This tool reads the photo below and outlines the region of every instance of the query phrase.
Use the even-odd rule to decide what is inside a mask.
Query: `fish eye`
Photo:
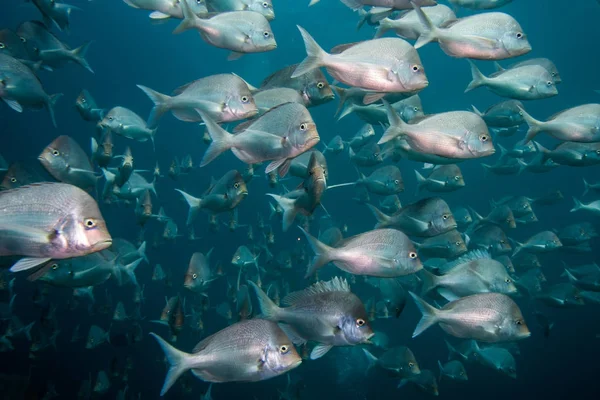
[[[289,349],[290,348],[286,345],[281,345],[283,346],[280,346],[279,350],[281,354],[285,354],[288,353]]]
[[[247,96],[242,96],[241,99],[242,103],[247,103],[249,101],[249,97]]]
[[[506,278],[505,281],[506,283],[510,283],[513,281],[509,278]]]
[[[460,244],[460,241],[456,241],[455,244],[456,246],[460,246],[461,242]]]
[[[547,85],[550,86],[552,86],[553,82],[551,81],[547,81]]]
[[[374,157],[379,157],[379,153],[374,153]]]
[[[600,155],[600,150],[596,150],[596,153]]]
[[[500,242],[501,244],[505,244],[507,242],[505,240],[501,239]]]
[[[238,189],[240,185],[237,181],[236,183],[233,184],[235,185],[233,185],[235,189]]]
[[[507,219],[506,222],[509,223],[512,221],[509,219]]]
[[[86,99],[84,98],[82,98],[81,101],[82,103],[86,103]]]
[[[414,65],[410,68],[414,71],[412,72],[418,72],[420,70],[420,66],[415,64],[416,65]]]
[[[4,49],[6,47],[4,43],[0,42],[0,49]]]
[[[415,252],[411,252],[408,254],[409,258],[414,259],[418,258],[417,257],[417,253]]]
[[[516,325],[523,325],[523,321],[519,319],[520,320],[517,320],[515,321]]]
[[[263,33],[264,38],[268,38],[270,37],[270,33],[266,31]]]
[[[414,363],[413,362],[409,362],[408,364],[409,368],[413,369],[412,368],[414,367]]]
[[[305,131],[307,128],[307,124],[303,123],[302,123],[299,128],[300,128],[301,131]]]
[[[57,270],[58,268],[58,264],[54,264],[51,266],[52,270]]]
[[[395,181],[394,179],[394,183],[397,185],[399,185],[400,181],[396,179]]]
[[[459,181],[460,180],[460,176],[456,176],[454,177],[455,181]]]
[[[14,177],[11,177],[10,179],[11,183],[16,183],[17,181],[18,180]]]
[[[442,216],[443,220],[447,220],[449,217],[449,215],[445,214]]]
[[[519,31],[516,35],[517,38],[519,39],[523,38],[523,34],[520,32]]]
[[[418,112],[419,110],[419,108],[417,107],[413,107],[414,112]]]
[[[325,84],[322,82],[318,82],[316,86],[317,86],[318,89],[320,89],[324,88]]]
[[[262,5],[264,8],[268,8],[269,4],[267,2],[263,2]]]
[[[113,116],[109,116],[108,118],[110,122],[111,121],[114,119]]]
[[[482,134],[481,136],[480,134],[480,138],[479,136],[480,141],[485,142],[488,140],[488,136],[484,134]]]
[[[198,276],[195,272],[192,276],[192,279],[195,279],[193,280],[197,279]]]
[[[55,150],[52,151],[52,153],[54,156],[58,156],[60,153],[59,151],[55,149]]]
[[[20,37],[21,42],[25,43],[27,41],[26,38],[22,37]]]
[[[356,324],[359,328],[360,327],[364,326],[366,322],[365,321],[365,320],[360,318],[356,320]]]
[[[87,219],[84,221],[86,229],[91,229],[95,227],[96,227],[96,221],[93,219]]]
[[[521,116],[523,116],[523,112],[521,111],[520,110],[518,114]]]
[[[242,258],[239,256],[240,255],[236,256],[236,260],[240,260]]]

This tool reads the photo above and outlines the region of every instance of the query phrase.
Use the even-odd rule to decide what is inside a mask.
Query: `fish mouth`
[[[105,249],[111,246],[113,242],[112,239],[105,239],[107,240],[100,241],[96,243],[92,246],[92,249],[95,251],[100,251]]]
[[[319,142],[320,142],[320,138],[317,134],[317,136],[308,138],[305,143],[306,147],[310,148],[311,147],[315,145]]]

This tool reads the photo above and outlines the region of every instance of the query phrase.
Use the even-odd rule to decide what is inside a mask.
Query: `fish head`
[[[246,84],[242,82],[240,86],[236,86],[236,90],[228,96],[224,104],[223,112],[225,115],[224,119],[229,120],[238,120],[250,118],[259,113],[255,101]]]
[[[273,5],[271,0],[252,0],[248,6],[247,10],[257,12],[261,14],[269,21],[275,19],[275,15]]]
[[[44,282],[53,283],[64,283],[70,279],[73,275],[70,261],[66,260],[52,260],[46,264],[47,270],[43,275],[37,279]]]
[[[68,172],[69,167],[68,160],[68,154],[62,149],[53,142],[43,150],[41,154],[38,157],[38,159],[45,168],[49,171],[64,173]]]
[[[532,49],[531,45],[528,40],[527,36],[518,24],[515,24],[511,29],[507,29],[499,38],[502,46],[510,56],[510,57],[514,57],[529,53]]]
[[[75,254],[83,255],[103,250],[112,245],[112,238],[107,228],[106,223],[102,216],[94,199],[90,197],[87,193],[83,192],[84,196],[79,205],[72,210],[64,219],[60,221],[55,228],[56,236],[52,243],[65,242],[66,250]]]
[[[408,347],[402,347],[401,364],[400,362],[399,369],[403,376],[413,376],[421,374],[421,370],[414,354]]]
[[[407,275],[418,271],[422,269],[423,265],[413,244],[408,238],[408,246],[404,245],[395,257],[391,259],[392,265],[393,270],[400,272],[405,275]]]
[[[108,132],[107,132],[103,135],[102,142],[100,146],[101,150],[101,155],[108,158],[108,157],[112,158],[114,145],[112,139],[112,135],[109,130]]]
[[[387,79],[396,80],[401,84],[405,91],[418,91],[426,88],[429,84],[424,68],[417,54],[417,57],[405,60],[400,60],[398,64],[391,70]]]
[[[306,75],[308,78],[305,86],[302,92],[303,96],[311,106],[323,104],[334,99],[335,96],[331,87],[322,72],[317,70]]]
[[[232,177],[227,184],[226,189],[226,195],[229,200],[232,201],[232,205],[235,207],[242,199],[248,195],[248,190],[245,182],[242,175],[237,171],[233,171]]]
[[[258,26],[253,26],[246,34],[246,41],[244,45],[247,48],[252,51],[259,51],[264,52],[273,50],[277,48],[277,44],[273,33],[269,25],[268,21],[264,18],[264,24],[258,24]]]
[[[371,339],[375,334],[369,323],[367,312],[364,305],[359,298],[349,292],[349,295],[345,302],[345,309],[342,313],[334,333],[340,336],[349,344],[353,344],[370,343],[369,339]]]
[[[467,134],[467,146],[471,154],[472,154],[478,157],[482,157],[494,154],[496,151],[492,140],[492,136],[486,127],[478,132],[474,131]]]
[[[280,335],[276,335],[265,348],[261,361],[263,365],[270,373],[277,375],[282,374],[295,368],[302,363],[302,359],[294,346],[286,335],[282,331]]]
[[[524,339],[529,337],[531,333],[519,308],[514,302],[508,309],[508,311],[500,324],[499,329],[500,335],[505,338],[509,338],[512,340]]]
[[[436,232],[442,233],[450,231],[457,228],[457,224],[453,214],[445,203],[440,206],[439,211],[432,214],[430,218],[429,224]]]
[[[293,149],[293,153],[300,154],[310,149],[320,141],[320,137],[315,124],[307,110],[306,111],[306,115],[301,117],[293,124],[289,128],[287,136],[287,139]]]

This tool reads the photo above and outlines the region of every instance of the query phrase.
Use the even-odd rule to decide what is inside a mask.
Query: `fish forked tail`
[[[408,292],[414,300],[416,305],[421,313],[422,313],[422,317],[415,329],[412,336],[414,338],[433,325],[439,322],[439,315],[440,311],[429,304],[418,296],[412,292]]]
[[[585,206],[581,201],[574,197],[573,196],[574,206],[570,211],[571,212],[575,212],[577,211],[585,208]]]
[[[537,120],[530,115],[522,108],[518,107],[520,112],[522,115],[525,122],[529,128],[527,132],[526,136],[523,142],[525,144],[532,140],[539,132],[543,131],[544,127],[544,122]]]
[[[279,320],[281,308],[276,305],[261,288],[260,288],[252,281],[248,280],[247,282],[254,290],[258,301],[261,314],[261,318],[277,322]]]
[[[169,367],[160,395],[163,396],[183,373],[192,368],[190,360],[192,355],[181,351],[172,346],[159,336],[152,332],[148,334],[155,338],[158,343],[165,354]]]
[[[366,349],[363,348],[363,351],[368,361],[368,367],[366,372],[367,372],[377,364],[378,358],[376,357]]]
[[[180,24],[178,25],[172,33],[177,34],[181,33],[185,31],[199,27],[199,23],[202,20],[196,15],[195,15],[188,2],[189,0],[183,0],[182,5],[183,17],[184,17]]]
[[[207,165],[221,154],[233,147],[232,144],[232,140],[234,136],[219,126],[214,120],[204,113],[198,110],[198,112],[205,124],[212,141],[206,151],[200,164],[200,167]]]
[[[324,59],[329,54],[325,52],[305,29],[298,25],[297,27],[300,31],[306,48],[307,56],[296,68],[290,78],[295,78],[301,76],[316,68],[323,66]]]
[[[464,92],[465,93],[469,92],[479,87],[487,85],[488,78],[484,75],[481,72],[474,63],[470,60],[468,60],[471,68],[472,80],[468,85]]]
[[[311,247],[315,254],[312,260],[307,269],[305,276],[307,278],[314,274],[317,270],[325,265],[331,261],[331,253],[334,249],[324,244],[304,230],[303,228],[299,227],[299,228],[304,234]]]
[[[430,272],[425,269],[419,271],[418,275],[422,282],[421,293],[423,296],[427,294],[438,287],[439,283],[439,280],[437,276]]]
[[[440,29],[436,26],[422,10],[420,6],[411,1],[411,3],[418,17],[425,29],[423,33],[419,37],[414,45],[415,49],[418,49],[429,43],[438,39],[440,35]]]
[[[387,17],[380,21],[375,34],[373,38],[379,38],[383,36],[386,32],[392,29],[393,29],[393,24],[391,19]]]
[[[377,225],[376,223],[375,229],[378,229],[383,228],[389,226],[391,219],[391,217],[384,213],[376,207],[370,204],[367,204],[367,205],[377,220]]]
[[[199,210],[201,209],[202,201],[200,198],[196,198],[185,192],[178,189],[174,189],[182,195],[188,204],[189,208],[188,215],[186,223],[189,227],[197,215]]]
[[[93,41],[87,41],[79,47],[70,51],[70,58],[75,62],[93,74],[94,72],[85,57],[90,45]]]
[[[381,99],[386,109],[387,117],[389,122],[389,126],[381,138],[378,142],[378,144],[382,144],[387,142],[399,136],[401,136],[407,125],[401,118],[391,104],[384,99]]]
[[[282,228],[285,233],[293,223],[298,212],[298,210],[296,207],[296,200],[283,197],[278,195],[267,193],[266,195],[271,197],[280,205],[283,210],[283,215]]]
[[[158,92],[145,86],[141,85],[137,85],[150,99],[154,103],[154,107],[151,111],[147,121],[148,128],[155,128],[158,123],[158,121],[164,114],[170,110],[171,106],[171,101],[172,97]]]
[[[589,193],[590,187],[591,189],[590,185],[585,178],[583,178],[584,190],[582,196],[584,196]]]
[[[56,103],[63,95],[62,93],[56,93],[58,94],[51,95],[49,96],[47,101],[46,106],[50,115],[51,120],[55,128],[57,127],[54,110]]]

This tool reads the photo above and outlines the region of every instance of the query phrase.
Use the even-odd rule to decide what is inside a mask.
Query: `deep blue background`
[[[337,44],[369,39],[374,31],[368,26],[356,33],[357,16],[338,1],[326,0],[308,9],[306,1],[275,1],[276,19],[271,23],[279,48],[269,53],[248,55],[238,61],[226,62],[227,51],[207,46],[195,31],[172,36],[176,21],[152,25],[145,11],[132,9],[119,0],[74,1],[84,12],[73,11],[71,34],[59,36],[74,48],[86,40],[94,40],[87,57],[95,75],[73,64],[53,73],[41,72],[40,77],[48,93],[65,93],[56,108],[57,130],[44,111],[19,114],[0,104],[1,154],[9,161],[33,158],[60,133],[72,136],[87,150],[95,128],[80,119],[72,104],[82,87],[88,89],[101,107],[125,106],[146,117],[152,102],[134,85],[139,83],[164,93],[194,79],[217,73],[234,72],[256,86],[273,71],[305,58],[304,46],[295,25],[303,25],[326,50]],[[556,325],[549,339],[544,339],[532,316],[530,300],[519,299],[534,336],[521,343],[522,354],[518,359],[517,381],[480,367],[467,366],[470,380],[466,385],[443,381],[440,388],[441,397],[466,399],[549,398],[598,398],[597,366],[600,353],[598,306],[546,311]],[[556,98],[525,103],[528,112],[540,120],[567,107],[600,100],[594,89],[600,89],[597,50],[600,7],[594,0],[561,1],[517,0],[500,10],[511,14],[520,22],[534,49],[527,57],[548,57],[556,63],[563,80]],[[89,316],[83,306],[71,313],[65,307],[70,291],[54,289],[51,297],[59,304],[59,322],[64,334],[59,337],[59,352],[50,352],[36,361],[29,360],[23,343],[16,352],[1,354],[0,372],[27,376],[30,366],[34,366],[32,382],[42,387],[47,380],[55,381],[63,398],[73,398],[81,380],[106,368],[113,355],[133,357],[135,369],[130,381],[130,389],[146,398],[158,398],[164,375],[161,352],[150,337],[128,349],[106,346],[90,351],[70,342],[72,326],[81,323],[83,336],[92,323],[108,328],[110,316]],[[562,189],[566,199],[557,206],[535,209],[541,222],[509,233],[520,241],[539,231],[587,220],[597,223],[597,218],[585,213],[570,214],[571,195],[580,196],[583,189],[581,178],[598,181],[598,168],[560,168],[548,174],[505,177],[485,174],[478,160],[460,164],[468,187],[444,197],[452,206],[468,204],[485,213],[490,200],[510,194],[541,195],[553,189]],[[396,391],[396,380],[374,374],[364,377],[366,361],[357,348],[352,358],[341,358],[342,350],[335,350],[319,361],[304,363],[292,376],[301,376],[307,386],[302,397],[395,398],[402,396],[428,397],[410,386]],[[157,318],[165,298],[183,291],[182,277],[191,253],[215,248],[213,258],[227,264],[236,248],[246,241],[243,230],[231,233],[223,227],[217,235],[208,234],[204,216],[196,224],[196,233],[205,239],[192,244],[183,240],[148,250],[152,265],[159,263],[173,270],[173,289],[149,281],[151,268],[143,265],[139,270],[140,282],[147,282],[146,301],[142,310],[148,320]],[[467,109],[473,104],[482,111],[500,99],[483,88],[463,95],[471,75],[466,61],[446,57],[435,43],[419,50],[431,86],[421,93],[424,109],[428,113]],[[131,143],[117,137],[117,154],[130,144],[134,152],[136,168],[152,169],[157,160],[165,174],[172,159],[190,153],[197,164],[207,146],[201,141],[203,129],[166,115],[161,121],[156,140],[156,155],[148,143]],[[447,358],[440,328],[434,328],[414,340],[409,339],[419,316],[411,303],[399,320],[379,320],[373,324],[390,335],[391,344],[411,346],[422,368],[438,369],[436,360]],[[245,166],[228,152],[208,166],[174,182],[167,178],[158,182],[159,199],[154,206],[163,205],[169,215],[183,228],[187,209],[173,189],[178,187],[198,196],[206,188],[211,176],[217,177],[233,167],[242,170]],[[322,202],[338,223],[348,223],[351,235],[372,228],[374,220],[366,208],[351,201],[352,188],[326,194]],[[339,134],[348,139],[361,123],[354,115],[337,122],[332,118],[337,102],[310,109],[324,143]],[[217,385],[213,389],[214,399],[236,396],[243,398],[276,398],[276,388],[283,389],[285,377],[262,383]],[[250,196],[240,205],[240,224],[255,224],[257,212],[269,215],[264,193],[271,191],[262,177],[250,184]],[[131,208],[101,206],[113,236],[136,240],[138,232]],[[16,29],[20,21],[40,18],[33,5],[6,1],[0,14],[0,26]],[[328,158],[331,183],[354,180],[356,176],[345,154]],[[28,300],[34,285],[19,279],[17,311],[35,317]],[[407,203],[414,201],[414,162],[400,162],[407,190],[400,199]],[[289,249],[296,243],[297,229],[284,234],[275,221],[278,249]],[[555,280],[562,268],[555,256],[543,257],[545,273]],[[226,322],[211,311],[203,318],[209,334],[224,326]],[[201,338],[189,331],[184,331],[176,346],[189,351]],[[569,264],[597,260],[598,246],[592,255],[562,255]],[[337,383],[337,371],[350,366],[358,378]],[[130,301],[130,292],[108,285],[114,300]],[[217,304],[222,301],[226,286],[222,280],[210,291]],[[198,398],[208,385],[192,378],[193,391],[189,397]],[[302,270],[291,276],[293,289],[303,287]],[[144,329],[166,335],[166,329],[144,322]],[[146,238],[150,243],[160,228],[151,224]],[[165,398],[176,398],[181,395],[177,384]],[[480,66],[485,74],[493,72],[493,65],[482,62]],[[507,148],[518,138],[499,138]],[[99,302],[103,301],[104,286],[95,290]],[[555,142],[543,137],[542,143],[550,146]],[[114,389],[105,398],[114,397]]]

